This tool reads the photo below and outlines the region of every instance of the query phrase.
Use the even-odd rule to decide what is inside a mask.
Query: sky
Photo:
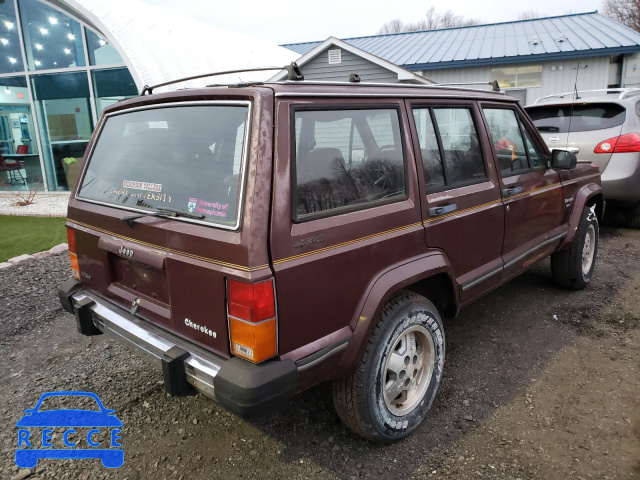
[[[427,2],[404,0],[248,0],[142,0],[143,2],[223,28],[254,37],[277,45],[313,41],[321,41],[331,36],[341,38],[374,35],[386,21],[397,18],[405,22],[412,22],[425,17],[426,10],[433,4],[440,13],[450,9],[454,13],[477,19],[484,23],[492,23],[515,20],[520,13],[532,10],[544,16],[591,12],[602,8],[602,0],[522,0],[518,1],[500,0],[434,0]]]

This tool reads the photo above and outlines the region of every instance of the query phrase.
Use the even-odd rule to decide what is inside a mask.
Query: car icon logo
[[[555,135],[550,137],[549,137],[548,141],[551,143],[556,143],[560,140],[559,136]]]
[[[34,468],[40,459],[78,459],[99,458],[105,468],[120,468],[124,462],[124,452],[120,443],[122,423],[114,414],[114,410],[105,408],[96,393],[77,391],[44,392],[33,409],[26,409],[25,414],[16,424],[18,431],[18,447],[15,451],[15,464],[21,468]],[[53,397],[85,397],[84,401],[93,399],[98,409],[62,408],[47,410],[41,408],[44,401]],[[64,429],[63,435],[53,435],[53,428]],[[63,445],[53,445],[53,439],[62,439]],[[108,433],[106,440],[104,433]]]

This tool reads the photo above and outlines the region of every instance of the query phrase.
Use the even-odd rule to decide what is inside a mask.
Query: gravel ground
[[[242,421],[202,395],[172,399],[164,393],[160,372],[105,336],[83,337],[76,333],[73,317],[60,309],[56,294],[57,284],[69,276],[67,255],[55,255],[0,271],[0,415],[0,478],[104,479],[108,478],[149,479],[273,478],[292,479],[358,478],[449,479],[491,478],[508,479],[640,479],[640,231],[603,228],[596,276],[587,290],[571,293],[551,286],[548,261],[541,262],[526,273],[464,310],[456,319],[445,321],[448,357],[442,387],[432,409],[422,425],[407,439],[383,448],[356,437],[341,424],[333,409],[329,386],[321,385],[296,396],[285,410],[270,417],[251,422]],[[41,460],[33,470],[18,470],[14,462],[17,434],[15,425],[25,408],[31,408],[42,393],[57,390],[85,390],[97,393],[107,408],[113,408],[123,423],[124,466],[117,470],[105,470],[98,460]]]
[[[66,217],[67,213],[67,205],[69,201],[69,192],[46,192],[38,193],[34,196],[32,205],[20,206],[15,205],[17,202],[24,201],[29,194],[27,191],[15,191],[11,192],[0,192],[0,215],[38,216],[53,217]]]

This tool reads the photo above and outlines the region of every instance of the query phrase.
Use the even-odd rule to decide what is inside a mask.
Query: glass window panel
[[[41,126],[40,134],[43,160],[50,190],[64,190],[72,186],[75,179],[75,169],[83,155],[93,130],[88,80],[86,72],[62,73],[32,76],[32,86],[38,122]]]
[[[86,65],[82,40],[82,29],[79,23],[55,9],[43,4],[36,0],[18,0],[21,13],[23,36],[29,70],[59,69]]]
[[[218,225],[236,226],[239,215],[241,185],[244,181],[241,177],[245,136],[249,110],[247,106],[210,105],[158,108],[115,115],[107,118],[89,162],[79,195],[85,198],[120,206],[141,209],[172,208],[202,215],[204,220]]]
[[[98,70],[93,72],[93,78],[97,110],[99,114],[108,106],[113,104],[123,99],[130,98],[138,95],[137,88],[129,71],[125,68],[118,69]]]
[[[497,157],[497,160],[503,176],[513,174],[519,171],[529,168],[523,140],[517,119],[515,111],[507,109],[490,109],[488,108],[483,110],[491,133]]]
[[[19,37],[17,29],[16,15],[13,1],[6,1],[0,4],[0,73],[9,73],[20,72],[24,70],[23,59],[19,42]]]
[[[527,111],[537,129],[542,132],[552,132],[556,133],[579,132],[605,129],[619,126],[624,123],[626,116],[626,108],[614,103],[589,103],[584,105],[536,106],[528,107]]]
[[[542,65],[532,65],[534,66],[529,66],[496,68],[492,69],[492,80],[497,80],[500,88],[521,87],[538,86],[542,85]]]
[[[530,136],[528,132],[523,128],[525,140],[527,151],[529,158],[530,165],[534,168],[545,166],[545,162],[542,157],[542,156],[535,148]]]
[[[394,132],[391,126],[391,118],[392,112],[387,112],[367,117],[367,122],[373,136],[379,148],[386,146],[393,146],[394,142],[393,134]]]
[[[425,182],[427,189],[430,187],[437,187],[445,185],[444,170],[437,140],[436,133],[431,118],[429,109],[415,109],[413,112],[419,139]]]
[[[436,108],[434,111],[443,149],[445,163],[447,184],[470,182],[485,178],[486,174],[484,159],[481,151],[476,128],[470,110],[466,108]]]
[[[42,174],[35,137],[35,133],[26,80],[24,76],[0,78],[0,151],[8,165],[21,167],[17,171],[7,172],[0,172],[0,190],[36,190],[42,182]]]
[[[331,210],[335,214],[367,207],[374,203],[404,195],[406,166],[400,139],[398,111],[390,109],[364,110],[302,111],[295,112],[296,164],[295,186],[294,190],[296,209],[293,216],[299,220]]]
[[[517,67],[517,86],[519,87],[540,86],[542,83],[542,66],[529,66],[525,67]]]
[[[106,41],[106,39],[98,35],[89,29],[85,29],[87,42],[90,65],[101,65],[120,64],[125,62],[123,60],[115,48]]]
[[[496,68],[492,70],[492,80],[497,80],[500,87],[503,88],[516,87],[516,68]]]

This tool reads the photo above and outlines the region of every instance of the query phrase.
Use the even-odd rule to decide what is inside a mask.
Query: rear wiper
[[[536,126],[537,130],[540,131],[558,132],[560,131],[559,127],[553,126]]]
[[[154,210],[147,213],[137,214],[135,215],[122,217],[121,220],[125,222],[128,226],[132,228],[135,220],[139,218],[151,216],[166,217],[182,217],[196,219],[204,219],[206,215],[191,213],[187,211],[165,207],[156,207]]]

